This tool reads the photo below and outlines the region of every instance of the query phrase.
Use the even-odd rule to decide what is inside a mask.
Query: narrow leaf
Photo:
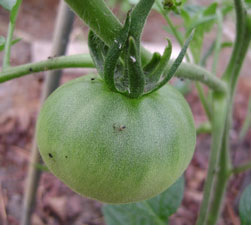
[[[174,75],[178,68],[182,62],[185,55],[190,42],[193,38],[194,32],[192,32],[189,37],[186,41],[178,56],[172,65],[170,69],[167,73],[167,74],[164,78],[156,87],[156,88],[153,89],[149,92],[145,94],[149,94],[157,90],[165,85]]]
[[[104,71],[104,64],[106,53],[107,55],[108,48],[102,40],[91,30],[89,33],[88,38],[88,43],[90,54],[97,69],[100,76],[103,77]]]
[[[161,76],[164,72],[166,69],[168,65],[168,62],[170,58],[172,51],[172,45],[170,40],[168,38],[167,42],[168,40],[168,47],[166,47],[164,52],[163,56],[162,56],[159,64],[154,71],[150,74],[149,75],[149,79],[153,81],[154,82],[158,82]]]
[[[119,205],[105,205],[102,210],[104,215],[106,224],[109,225],[148,225],[159,224],[163,225],[168,224],[168,220],[171,215],[175,213],[180,205],[183,198],[184,188],[184,178],[182,177],[175,182],[172,186],[165,191],[159,195],[151,199],[144,201],[136,203],[127,204]]]
[[[133,37],[129,37],[129,48],[128,67],[129,87],[129,96],[133,98],[136,98],[142,95],[143,91],[144,91],[145,79],[144,73],[141,66],[141,63],[137,50],[136,42]]]
[[[116,71],[116,66],[118,62],[120,55],[125,45],[128,38],[129,31],[131,23],[131,16],[129,12],[124,26],[121,30],[118,35],[115,39],[112,45],[111,45],[106,57],[104,67],[104,79],[106,83],[111,89],[111,90],[115,91],[117,90],[116,87],[114,79],[115,69]]]
[[[173,76],[182,62],[185,55],[188,47],[193,38],[194,32],[192,32],[189,37],[186,41],[178,56],[172,65],[165,79],[163,80],[167,80],[164,82],[168,82]]]
[[[143,70],[145,73],[146,74],[151,73],[156,67],[159,63],[161,59],[161,55],[157,52],[156,51],[153,55],[151,60],[144,66]]]
[[[241,221],[241,225],[250,225],[251,223],[251,184],[249,184],[245,189],[241,196],[239,206],[239,212]]]

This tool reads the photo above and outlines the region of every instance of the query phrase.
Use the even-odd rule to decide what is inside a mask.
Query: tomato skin
[[[108,203],[126,203],[144,200],[153,197],[166,189],[178,179],[187,167],[193,155],[196,141],[196,135],[192,113],[186,101],[180,93],[168,84],[156,92],[137,99],[131,99],[119,93],[111,92],[102,80],[96,77],[94,81],[92,76],[85,76],[70,82],[60,87],[47,99],[42,108],[37,122],[37,141],[42,158],[50,170],[61,180],[79,194]]]

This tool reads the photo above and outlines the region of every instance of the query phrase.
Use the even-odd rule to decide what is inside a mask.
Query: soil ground
[[[20,220],[23,195],[25,188],[25,182],[36,120],[40,105],[41,92],[44,81],[44,72],[39,75],[32,75],[5,83],[0,85],[0,224],[18,225]],[[101,211],[101,203],[81,197],[73,192],[50,173],[44,172],[40,182],[37,194],[37,204],[32,219],[32,225],[81,225],[85,224],[92,225],[103,225],[104,221]],[[54,22],[58,1],[54,0],[37,1],[33,0],[24,0],[17,25],[16,34],[24,39],[14,46],[11,61],[14,66],[32,61],[32,49],[33,43],[39,40],[50,41],[52,37]],[[196,152],[190,165],[185,174],[186,182],[185,195],[181,206],[178,211],[171,219],[171,224],[180,225],[193,225],[196,219],[200,203],[202,199],[202,191],[207,169],[210,146],[210,134],[199,134],[197,141]],[[233,128],[231,132],[231,151],[232,159],[235,165],[241,164],[251,159],[251,131],[249,130],[244,140],[240,143],[238,134],[246,114],[248,98],[251,88],[251,83],[249,67],[250,57],[245,63],[236,93]],[[228,189],[223,212],[219,225],[239,225],[237,205],[238,194],[251,175],[247,173],[232,177]],[[150,16],[149,22],[143,36],[144,41],[154,43],[163,43],[167,34],[161,29],[165,22],[158,14],[154,13]],[[198,98],[194,87],[186,97],[192,109],[197,124],[207,120]],[[71,37],[71,41],[80,40],[86,40],[87,29],[77,18]],[[5,35],[8,24],[8,14],[0,7],[0,35]],[[220,58],[218,73],[222,72],[230,54],[230,50],[224,50]],[[78,74],[65,72],[61,82],[65,82],[78,76]],[[209,38],[214,34],[209,34]],[[2,55],[0,53],[0,62]]]

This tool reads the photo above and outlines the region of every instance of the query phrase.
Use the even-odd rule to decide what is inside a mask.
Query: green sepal
[[[169,59],[170,59],[172,51],[172,45],[170,40],[168,39],[167,38],[168,43],[168,47],[166,47],[162,57],[158,65],[154,71],[152,71],[152,72],[149,76],[150,81],[154,82],[158,82],[161,76],[167,68]]]
[[[114,76],[116,72],[120,74],[122,77],[123,73],[123,69],[121,69],[120,70],[121,66],[117,66],[119,58],[123,50],[125,45],[128,38],[131,22],[131,20],[130,11],[127,16],[127,18],[123,28],[121,30],[118,35],[115,39],[113,43],[110,47],[107,54],[104,65],[104,79],[106,83],[112,91],[117,91],[115,83],[115,76]]]
[[[161,55],[157,52],[156,52],[154,53],[153,54],[152,58],[143,68],[143,70],[146,76],[147,79],[147,74],[151,73],[157,66],[159,63],[161,59]]]
[[[94,33],[91,29],[88,36],[88,43],[90,54],[97,69],[99,74],[103,79],[104,76],[104,67],[105,57],[108,51],[108,46]]]
[[[129,89],[128,96],[132,98],[136,98],[140,97],[143,93],[144,92],[145,80],[144,72],[143,72],[140,59],[138,54],[138,50],[135,39],[133,37],[129,37],[129,48],[128,67],[129,87]]]
[[[186,41],[180,52],[178,56],[167,73],[167,74],[159,84],[149,92],[145,94],[149,94],[159,89],[165,85],[174,75],[178,68],[182,62],[185,55],[188,47],[190,43],[193,38],[194,32],[192,32],[189,37]]]

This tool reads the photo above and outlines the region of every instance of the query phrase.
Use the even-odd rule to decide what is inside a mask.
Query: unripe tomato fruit
[[[42,108],[37,122],[37,141],[40,152],[45,163],[54,174],[77,193],[106,203],[128,203],[148,199],[164,191],[179,178],[187,167],[192,157],[194,151],[196,138],[193,117],[187,102],[180,93],[168,84],[156,92],[137,99],[131,99],[119,93],[111,92],[102,79],[85,76],[70,82],[60,87],[47,99]]]

